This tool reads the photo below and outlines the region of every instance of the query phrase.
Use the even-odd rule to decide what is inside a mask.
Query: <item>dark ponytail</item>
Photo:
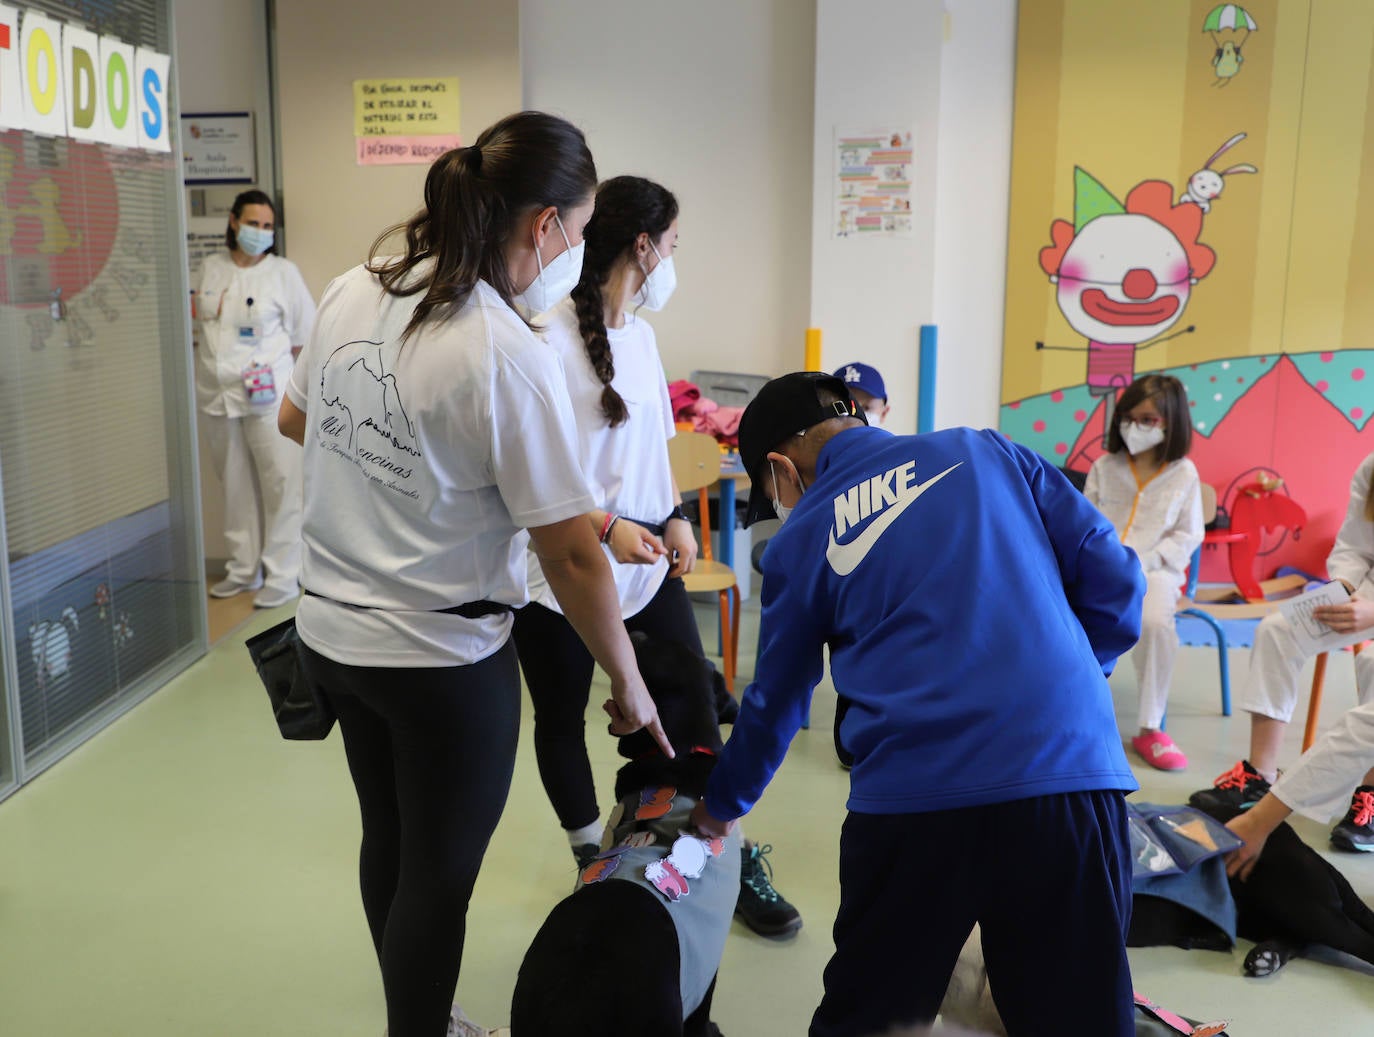
[[[441,317],[454,313],[466,300],[479,280],[486,280],[513,309],[516,291],[508,273],[506,253],[517,219],[536,207],[553,206],[562,214],[586,201],[597,183],[594,163],[582,132],[562,118],[528,110],[508,116],[484,131],[470,147],[449,150],[433,163],[426,177],[423,208],[406,223],[389,228],[373,243],[367,266],[388,293],[401,297],[424,293],[403,333],[403,341],[432,315]],[[384,242],[397,231],[404,231],[405,254],[378,261]],[[432,259],[434,265],[421,276],[412,276],[418,267]]]
[[[672,193],[660,185],[641,177],[623,176],[606,181],[597,191],[595,211],[584,229],[585,250],[581,278],[572,296],[588,358],[603,387],[601,408],[613,428],[629,418],[625,402],[611,384],[615,373],[612,353],[606,327],[603,290],[619,260],[634,260],[636,242],[640,233],[647,233],[651,241],[657,242],[677,218],[678,204]]]

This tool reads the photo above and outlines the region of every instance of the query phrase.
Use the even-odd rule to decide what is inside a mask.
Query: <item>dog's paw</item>
[[[1246,956],[1243,967],[1246,975],[1253,977],[1269,976],[1278,971],[1290,960],[1298,954],[1298,948],[1284,942],[1271,940],[1256,945]]]

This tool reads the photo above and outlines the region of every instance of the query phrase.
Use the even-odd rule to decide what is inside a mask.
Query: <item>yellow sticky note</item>
[[[429,77],[425,78],[391,78],[355,80],[353,84],[355,131],[356,137],[446,135],[460,133],[459,81],[457,77]]]

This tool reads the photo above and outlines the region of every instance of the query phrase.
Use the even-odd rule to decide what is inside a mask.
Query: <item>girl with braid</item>
[[[662,309],[674,291],[678,204],[669,190],[644,178],[624,176],[605,181],[597,191],[594,214],[584,229],[585,251],[580,281],[570,297],[540,318],[546,340],[562,361],[576,424],[579,460],[598,506],[585,517],[610,554],[625,626],[655,639],[678,641],[705,657],[693,610],[680,577],[693,569],[698,547],[671,472],[666,441],[676,433],[665,377],[653,330],[640,313]],[[585,720],[593,674],[593,660],[567,620],[544,579],[537,556],[529,554],[529,604],[516,612],[514,639],[535,712],[534,742],[541,779],[580,868],[598,852],[603,827],[585,741]],[[755,931],[784,934],[801,927],[800,915],[770,885],[760,847],[751,847],[744,856],[740,913]],[[724,719],[731,718],[735,704],[718,680],[718,707]]]

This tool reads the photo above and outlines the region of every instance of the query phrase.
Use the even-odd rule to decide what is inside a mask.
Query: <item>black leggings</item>
[[[466,911],[484,853],[505,805],[513,773],[519,727],[520,689],[514,647],[509,641],[493,655],[473,665],[437,668],[370,668],[339,664],[303,646],[304,667],[336,712],[360,806],[362,822],[360,874],[363,905],[381,967],[390,1037],[438,1037],[446,1032],[464,944]]]
[[[515,612],[514,640],[534,708],[534,745],[541,779],[562,827],[571,831],[596,822],[599,818],[594,782],[585,742],[585,722],[595,662],[565,616],[538,604],[531,604]],[[666,578],[656,594],[642,610],[624,622],[628,631],[641,631],[654,639],[682,642],[704,659],[704,652],[692,607],[681,578]]]

